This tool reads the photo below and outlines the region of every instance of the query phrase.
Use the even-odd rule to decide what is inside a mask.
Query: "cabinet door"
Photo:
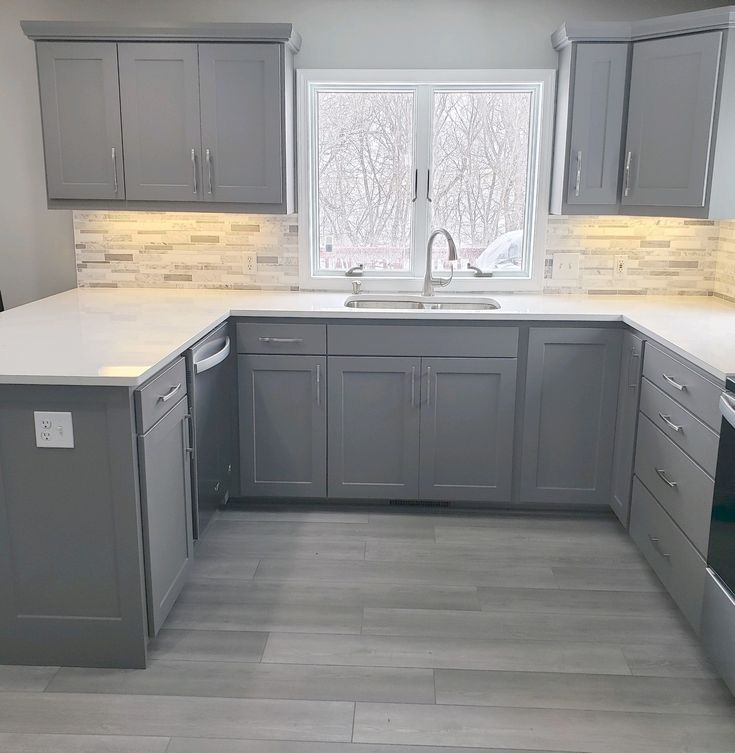
[[[204,162],[204,198],[210,201],[252,203],[281,203],[283,189],[283,135],[282,118],[283,96],[281,80],[281,46],[267,44],[214,44],[199,44],[202,143]]]
[[[244,496],[323,497],[326,493],[326,415],[325,394],[326,358],[321,356],[283,355],[243,355],[238,357],[239,402],[240,408],[241,491]]]
[[[623,206],[650,206],[702,208],[705,204],[722,33],[715,31],[640,42],[634,44],[622,202]]]
[[[610,485],[621,350],[621,331],[597,328],[531,328],[529,337],[520,492],[521,503],[578,504],[608,506],[610,498]]]
[[[423,382],[420,427],[420,495],[422,499],[458,501],[510,501],[515,407],[516,359],[499,358],[426,358],[422,360]]]
[[[420,383],[421,359],[408,357],[329,357],[329,496],[345,498],[414,499],[418,497]]]
[[[121,43],[119,47],[120,89],[125,156],[127,200],[194,201],[201,199],[200,130],[197,45],[182,43]]]
[[[607,44],[581,43],[576,46],[572,96],[571,127],[568,161],[567,203],[571,205],[602,205],[617,206],[618,193],[629,45],[625,43]]]
[[[118,75],[117,47],[115,43],[39,42],[37,46],[38,67],[48,198],[53,199],[125,199]]]
[[[149,627],[152,636],[158,633],[182,588],[193,556],[191,493],[191,477],[187,413],[188,401],[184,398],[144,435],[139,440],[140,467]]]
[[[615,435],[611,497],[611,507],[624,526],[628,526],[633,470],[642,367],[643,339],[627,331],[623,336],[622,354]]]

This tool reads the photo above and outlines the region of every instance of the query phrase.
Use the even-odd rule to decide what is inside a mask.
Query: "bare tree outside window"
[[[414,94],[410,91],[319,91],[317,96],[318,116],[318,194],[319,270],[342,271],[360,263],[370,270],[405,272],[411,269],[411,243],[413,212]]]
[[[457,245],[461,268],[470,263],[486,271],[520,271],[523,266],[523,230],[525,221],[531,111],[531,94],[526,92],[438,90],[434,92],[432,142],[432,226],[448,228]],[[434,256],[436,269],[448,267],[447,259],[438,253]]]

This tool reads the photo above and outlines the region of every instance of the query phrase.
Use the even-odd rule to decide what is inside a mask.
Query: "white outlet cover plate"
[[[552,279],[557,280],[577,280],[579,276],[580,261],[580,257],[579,253],[557,253],[553,255]]]
[[[71,412],[34,411],[34,422],[36,441],[36,446],[40,448],[74,448],[73,424]]]

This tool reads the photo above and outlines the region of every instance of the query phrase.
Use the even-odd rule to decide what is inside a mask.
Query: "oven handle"
[[[202,373],[222,363],[230,354],[230,338],[228,335],[225,339],[224,347],[219,351],[211,356],[204,358],[199,361],[194,361],[194,370],[196,374]]]
[[[723,393],[720,398],[719,405],[720,411],[723,417],[731,426],[735,427],[735,399],[726,393]]]

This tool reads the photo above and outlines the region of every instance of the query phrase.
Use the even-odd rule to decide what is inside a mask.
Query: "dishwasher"
[[[216,510],[228,501],[231,490],[235,488],[237,435],[236,431],[237,401],[235,360],[232,352],[229,327],[226,322],[190,348],[186,354],[187,377],[190,403],[193,456],[192,469],[192,506],[194,539],[200,538]]]

